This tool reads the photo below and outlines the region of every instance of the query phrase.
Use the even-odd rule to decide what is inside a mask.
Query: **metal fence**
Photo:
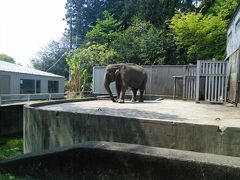
[[[180,98],[188,100],[195,100],[197,101],[202,100],[210,102],[218,103],[222,103],[226,100],[227,84],[227,67],[228,63],[224,61],[207,61],[198,61],[197,65],[169,65],[147,66],[143,66],[148,75],[148,78],[146,88],[146,94],[151,95],[155,95],[166,96],[176,98]],[[100,94],[106,94],[103,84],[105,67],[93,67],[93,93]],[[114,94],[116,92],[114,83],[110,86]],[[130,91],[127,92],[130,93]]]
[[[187,100],[191,100],[196,98],[196,74],[197,74],[196,72],[197,66],[193,65],[191,66],[185,66],[184,74],[183,79],[183,99]]]
[[[80,92],[75,92],[57,93],[47,93],[29,94],[0,94],[0,106],[2,105],[18,103],[22,103],[27,102],[40,100],[38,101],[48,101],[60,99],[73,99],[81,97],[90,96],[92,96],[92,91],[82,91]]]
[[[224,61],[198,61],[197,68],[197,94],[196,99],[198,102],[201,98],[200,97],[201,87],[204,87],[204,92],[201,93],[204,98],[204,100],[209,102],[216,103],[222,103],[227,100],[226,99],[227,85],[227,68],[228,62]]]

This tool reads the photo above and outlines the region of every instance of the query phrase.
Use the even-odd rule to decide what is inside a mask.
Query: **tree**
[[[201,59],[208,59],[215,58],[221,60],[224,58],[225,47],[226,37],[226,31],[227,21],[223,20],[221,17],[217,16],[209,15],[205,15],[205,16],[200,13],[188,12],[190,13],[176,13],[174,17],[171,20],[169,26],[172,30],[174,34],[174,39],[177,45],[187,51],[188,60],[184,63],[196,63],[196,60]]]
[[[148,22],[142,21],[138,18],[134,18],[132,25],[125,30],[120,33],[118,33],[116,40],[112,43],[112,47],[118,52],[119,56],[119,61],[122,62],[129,62],[139,64],[162,64],[164,59],[165,50],[164,47],[164,43],[165,39],[163,31],[160,30],[150,23]]]
[[[240,2],[240,0],[215,0],[208,9],[207,12],[207,14],[211,14],[215,16],[219,16],[224,19],[229,20],[232,16],[235,11],[235,10]],[[206,5],[206,2],[205,3]]]
[[[50,43],[39,52],[37,57],[32,59],[31,62],[34,68],[44,71],[50,72],[56,74],[64,76],[67,78],[68,78],[68,66],[65,60],[66,55],[64,54],[67,53],[69,49],[69,45],[65,38],[63,38],[58,41],[53,41]]]
[[[85,39],[86,34],[91,28],[91,26],[95,26],[97,18],[100,18],[100,16],[105,9],[105,5],[106,3],[105,1],[93,0],[67,0],[66,7],[67,12],[65,16],[65,19],[69,27],[66,31],[66,37],[70,37],[72,45],[72,46],[76,48],[80,46],[82,41]]]
[[[174,14],[175,8],[183,12],[187,11],[196,10],[198,6],[194,6],[202,1],[200,0],[137,0],[79,0],[67,0],[66,7],[67,12],[65,16],[65,19],[69,27],[66,31],[66,36],[70,38],[73,47],[80,47],[86,36],[87,32],[91,31],[96,24],[98,19],[102,19],[103,15],[103,12],[107,10],[118,22],[121,22],[121,26],[123,30],[127,29],[131,24],[131,19],[135,16],[144,21],[148,21],[157,27],[165,26],[165,21],[170,19]]]
[[[106,65],[112,63],[116,63],[117,52],[113,49],[109,48],[107,44],[102,45],[100,44],[88,44],[88,46],[84,48],[78,48],[70,52],[67,57],[67,62],[71,69],[71,84],[72,90],[76,92],[89,90],[91,89],[92,77],[92,67],[95,66]]]
[[[95,42],[101,44],[105,44],[105,43],[109,44],[114,40],[116,39],[120,23],[115,19],[114,18],[108,11],[104,11],[103,14],[103,20],[97,19],[97,24],[93,27],[91,31],[87,32],[86,37],[87,35],[87,40],[91,42]]]
[[[0,54],[0,61],[5,61],[11,63],[15,63],[15,60],[11,57],[5,54]]]

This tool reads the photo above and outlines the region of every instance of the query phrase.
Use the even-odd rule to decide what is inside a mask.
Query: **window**
[[[36,80],[36,93],[41,93],[41,81],[40,80]]]
[[[35,80],[25,79],[21,79],[20,82],[20,94],[31,94],[35,93]]]
[[[58,83],[59,85],[58,81],[48,81],[48,93],[58,93],[59,92],[58,87]]]

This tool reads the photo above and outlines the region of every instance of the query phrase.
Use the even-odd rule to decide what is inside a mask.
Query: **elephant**
[[[140,95],[139,102],[143,102],[144,101],[143,96],[147,81],[147,74],[142,67],[136,64],[130,63],[124,63],[120,64],[111,64],[106,67],[104,78],[104,85],[106,90],[110,96],[112,101],[116,103],[116,101],[113,96],[111,90],[109,86],[111,82],[116,82],[117,98],[117,102],[120,103],[124,103],[125,93],[128,87],[131,87],[132,91],[132,102],[136,102],[136,95],[139,88],[140,92]]]

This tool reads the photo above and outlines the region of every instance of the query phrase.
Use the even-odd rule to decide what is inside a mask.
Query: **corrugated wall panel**
[[[173,94],[174,84],[174,80],[173,76],[183,76],[184,72],[184,66],[178,66],[170,65],[168,66],[165,65],[161,66],[144,66],[144,68],[147,73],[148,78],[146,88],[146,92],[147,94],[160,95],[172,96]],[[103,84],[104,80],[104,77],[105,67],[94,67],[93,70],[93,93],[100,94],[106,94],[106,92]],[[178,96],[182,96],[183,83],[181,79],[178,79],[176,83],[176,95]],[[116,92],[115,87],[115,83],[112,83],[110,87],[113,92]],[[132,93],[128,91],[127,93]]]
[[[174,80],[173,76],[183,76],[184,72],[184,66],[152,66],[151,88],[151,90],[150,94],[162,95],[171,96],[173,95],[174,85]],[[177,96],[181,96],[182,94],[182,81],[181,79],[177,79],[176,82],[176,94]]]

